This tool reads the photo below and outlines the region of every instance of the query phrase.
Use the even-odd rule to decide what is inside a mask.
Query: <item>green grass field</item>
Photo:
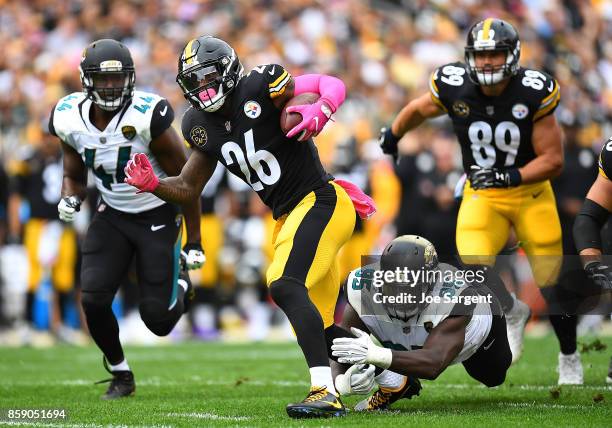
[[[541,339],[528,339],[523,357],[511,370],[504,386],[488,390],[467,376],[461,366],[450,367],[436,382],[424,381],[420,398],[396,402],[392,411],[369,414],[351,412],[347,417],[333,420],[290,420],[284,410],[285,403],[302,399],[308,390],[307,371],[297,344],[261,344],[239,345],[197,343],[149,348],[127,347],[127,356],[136,377],[137,389],[135,397],[106,403],[99,398],[108,384],[94,385],[95,381],[108,377],[102,367],[100,354],[94,347],[78,348],[64,346],[41,350],[0,348],[0,409],[13,408],[65,408],[70,416],[64,421],[48,421],[37,424],[14,421],[0,425],[93,427],[100,426],[165,426],[182,427],[205,426],[412,426],[436,427],[515,426],[559,427],[582,426],[612,427],[612,388],[604,383],[612,346],[612,338],[604,338],[608,350],[583,354],[586,384],[582,387],[562,387],[556,399],[550,391],[556,384],[557,345],[552,335]],[[353,406],[360,398],[352,396],[344,401]]]

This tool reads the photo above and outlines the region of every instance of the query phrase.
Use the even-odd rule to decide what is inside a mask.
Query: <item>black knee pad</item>
[[[141,318],[150,331],[159,336],[165,336],[169,334],[178,321],[183,311],[178,311],[176,306],[170,310],[168,308],[168,302],[164,302],[158,299],[150,298],[146,298],[141,300],[139,307]]]
[[[275,303],[282,309],[285,311],[289,308],[293,308],[311,305],[312,304],[308,296],[308,291],[305,285],[299,281],[289,277],[282,277],[270,284],[270,294]]]

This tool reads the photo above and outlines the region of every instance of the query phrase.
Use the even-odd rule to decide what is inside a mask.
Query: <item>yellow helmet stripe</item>
[[[489,34],[491,26],[493,22],[493,18],[486,18],[483,24],[482,33],[482,40],[487,41],[485,40],[489,40]]]
[[[193,60],[192,46],[195,40],[196,39],[193,39],[189,41],[189,42],[186,46],[183,53],[183,57],[186,58],[186,64],[190,64]]]

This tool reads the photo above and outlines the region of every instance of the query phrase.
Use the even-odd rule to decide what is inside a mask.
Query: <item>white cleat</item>
[[[558,385],[582,385],[584,381],[583,378],[583,370],[580,355],[577,351],[572,354],[566,355],[559,353],[558,362],[558,370],[559,374]]]
[[[514,304],[511,310],[505,314],[506,319],[508,340],[512,356],[512,365],[520,358],[523,349],[524,329],[531,315],[531,311],[527,304],[514,297]]]

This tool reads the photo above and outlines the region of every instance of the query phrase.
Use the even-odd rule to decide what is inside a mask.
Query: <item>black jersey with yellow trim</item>
[[[610,137],[606,143],[602,147],[600,153],[598,162],[599,170],[599,174],[610,180],[612,176],[612,137]]]
[[[187,143],[194,148],[206,153],[223,164],[231,172],[246,182],[273,211],[274,219],[292,210],[305,195],[334,178],[325,171],[320,161],[317,149],[312,139],[302,142],[286,137],[280,126],[280,110],[273,104],[273,99],[283,94],[291,80],[291,75],[281,65],[271,64],[256,67],[241,80],[225,102],[230,104],[230,114],[212,113],[189,108],[182,119],[182,132]]]
[[[517,74],[511,77],[507,86],[499,96],[492,97],[484,95],[480,86],[470,80],[466,66],[461,61],[441,66],[432,73],[429,83],[430,94],[433,102],[446,112],[452,121],[455,133],[461,145],[464,168],[467,172],[472,165],[488,168],[517,168],[523,166],[536,157],[532,141],[532,133],[535,122],[554,112],[560,101],[560,86],[554,78],[542,71],[520,68]]]

